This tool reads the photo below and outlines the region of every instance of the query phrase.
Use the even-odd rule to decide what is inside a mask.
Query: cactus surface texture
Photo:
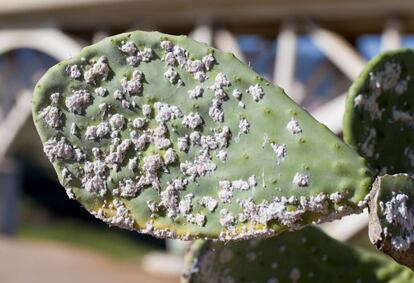
[[[414,270],[414,182],[414,178],[404,174],[397,174],[395,175],[385,175],[376,179],[373,186],[369,203],[370,216],[369,229],[369,235],[372,243],[380,250],[394,258],[398,262],[405,265]]]
[[[412,95],[414,88],[414,51],[407,49],[400,49],[395,51],[384,52],[372,59],[356,81],[352,84],[347,97],[344,119],[344,138],[346,142],[354,146],[362,156],[366,158],[371,166],[378,171],[378,175],[404,173],[414,174],[414,139],[412,134],[414,127],[414,95]]]
[[[47,156],[52,163],[69,196],[77,200],[92,214],[112,225],[151,234],[159,237],[189,239],[202,237],[226,240],[277,234],[286,230],[297,229],[306,224],[331,220],[361,210],[374,176],[361,157],[297,105],[279,88],[272,85],[230,54],[222,52],[183,36],[174,36],[153,32],[137,31],[113,36],[86,48],[78,55],[51,68],[36,85],[33,100],[33,117]]]
[[[194,243],[186,257],[186,269],[181,281],[183,283],[243,283],[259,282],[270,283],[330,282],[340,283],[363,282],[405,283],[414,281],[414,275],[410,270],[396,263],[385,256],[352,247],[334,240],[318,229],[313,227],[307,227],[302,230],[284,234],[273,238],[226,243],[199,240]]]

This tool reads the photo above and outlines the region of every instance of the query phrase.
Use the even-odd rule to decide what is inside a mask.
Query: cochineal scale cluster
[[[369,209],[370,222],[369,223],[369,234],[371,242],[380,250],[394,258],[398,262],[414,270],[414,195],[413,191],[414,185],[414,178],[406,174],[397,174],[393,175],[386,175],[377,177],[373,185],[373,188],[370,194]]]
[[[86,48],[78,55],[51,68],[36,85],[33,100],[33,117],[44,146],[44,152],[54,166],[61,182],[70,197],[77,200],[94,215],[109,224],[162,237],[187,239],[204,237],[225,240],[277,234],[285,230],[297,229],[306,224],[331,220],[360,210],[372,180],[372,174],[362,158],[296,104],[279,88],[270,84],[229,53],[224,53],[183,36],[174,36],[153,32],[136,31],[111,37]]]

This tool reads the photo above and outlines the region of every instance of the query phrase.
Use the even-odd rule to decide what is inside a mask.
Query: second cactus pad
[[[78,56],[58,64],[49,70],[36,85],[33,101],[33,116],[47,156],[54,165],[60,181],[70,197],[75,198],[94,215],[110,224],[163,237],[195,238],[200,237],[230,239],[276,234],[289,229],[295,229],[314,221],[330,220],[358,210],[370,187],[372,176],[363,159],[305,111],[298,106],[279,88],[270,84],[229,53],[224,53],[183,36],[174,36],[153,32],[136,31],[111,37],[84,49]]]
[[[248,283],[252,282],[275,283],[333,282],[337,283],[362,282],[405,283],[414,282],[414,275],[409,269],[399,265],[384,255],[372,253],[334,240],[318,229],[313,227],[307,227],[302,230],[266,239],[257,239],[227,243],[198,240],[194,242],[186,257],[186,267],[182,277],[181,283]]]
[[[414,139],[412,134],[414,127],[414,74],[414,51],[407,49],[385,52],[372,59],[359,77],[350,88],[347,99],[344,120],[344,138],[346,142],[355,146],[358,150],[380,174],[414,173]]]

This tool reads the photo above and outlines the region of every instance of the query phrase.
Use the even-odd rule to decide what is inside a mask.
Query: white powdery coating
[[[247,134],[248,133],[250,129],[250,125],[248,121],[244,118],[240,120],[239,125],[239,132],[245,134]]]
[[[257,84],[253,86],[251,86],[247,89],[247,93],[248,93],[252,96],[253,100],[257,102],[261,100],[263,98],[264,94],[263,88]]]
[[[180,202],[178,207],[181,214],[185,215],[189,214],[192,210],[193,206],[192,205],[192,201],[194,197],[194,194],[192,193],[188,193],[190,194],[186,194]]]
[[[299,124],[296,120],[292,118],[288,123],[286,127],[287,130],[292,134],[298,134],[302,132],[302,130]]]
[[[106,136],[110,133],[111,130],[109,126],[109,123],[105,122],[103,122],[95,126],[88,126],[85,132],[85,137],[90,140],[93,140],[97,138],[102,138]]]
[[[224,127],[218,130],[217,129],[213,129],[214,133],[214,138],[217,144],[220,149],[227,147],[230,139],[231,137],[231,133],[230,129],[226,126],[222,126]]]
[[[178,191],[172,185],[168,185],[165,190],[161,192],[160,197],[161,195],[161,200],[160,205],[167,209],[167,217],[173,219],[177,216],[179,211],[178,206],[179,206],[178,197]]]
[[[236,217],[231,214],[227,209],[221,209],[219,213],[220,218],[219,221],[221,225],[225,228],[230,229],[236,224]]]
[[[293,179],[293,184],[300,187],[308,187],[310,183],[310,177],[302,173],[297,172],[299,173],[296,173]]]
[[[394,121],[397,121],[405,123],[412,127],[414,126],[414,115],[412,115],[409,113],[403,111],[397,110],[395,106],[393,106],[392,113],[392,117]]]
[[[190,137],[189,137],[192,144],[195,145],[200,145],[201,137],[201,135],[199,131],[193,131],[192,133],[191,131]]]
[[[107,94],[107,89],[103,87],[99,87],[94,90],[95,94],[102,97],[105,96],[106,92]]]
[[[91,177],[87,176],[82,179],[82,186],[84,187],[87,192],[99,194],[100,196],[104,196],[106,194],[107,190],[105,181],[101,176],[97,175],[92,175]]]
[[[78,65],[74,64],[76,65],[71,65],[66,67],[66,72],[72,79],[76,79],[80,77],[81,75],[81,73],[79,69]]]
[[[219,160],[223,162],[227,160],[228,154],[226,150],[222,150],[218,151],[216,155]]]
[[[129,216],[129,212],[125,205],[119,200],[115,198],[109,206],[112,211],[111,216],[109,216],[109,217],[105,215],[104,209],[99,209],[96,213],[95,211],[91,211],[91,212],[95,217],[104,221],[110,225],[114,225],[123,228],[131,230],[134,228],[134,222],[133,218]]]
[[[209,156],[205,154],[201,154],[195,158],[193,162],[189,162],[188,160],[183,163],[180,164],[180,169],[183,174],[190,177],[191,180],[195,181],[198,177],[208,175],[206,174],[212,173],[215,169],[216,171],[217,166],[210,158]]]
[[[204,65],[202,61],[200,60],[186,60],[188,61],[184,64],[185,70],[192,74],[199,72],[204,72]]]
[[[151,106],[147,104],[143,104],[145,105],[142,105],[142,112],[144,116],[149,117],[151,116],[152,110]]]
[[[122,78],[121,80],[121,84],[124,92],[128,94],[140,94],[142,90],[142,84],[143,74],[139,71],[135,70],[132,74],[130,81],[125,78]]]
[[[411,79],[411,77],[410,76],[406,76],[408,77],[404,80],[400,80],[396,85],[394,89],[395,92],[399,95],[400,95],[406,92],[408,87],[408,83]]]
[[[232,199],[233,195],[233,192],[231,190],[225,189],[220,189],[218,193],[219,200],[224,203],[230,203]]]
[[[328,212],[329,206],[326,195],[322,193],[307,199],[301,196],[300,201],[294,197],[287,198],[285,197],[276,197],[271,201],[265,200],[258,204],[257,206],[251,198],[244,200],[238,199],[237,202],[243,210],[243,212],[239,214],[239,221],[244,222],[248,221],[253,225],[258,224],[267,225],[269,221],[276,220],[285,225],[291,228],[300,227],[300,221],[302,220],[302,216],[308,211],[323,214]],[[288,206],[293,204],[298,206],[297,210],[293,211],[287,208]]]
[[[199,226],[202,227],[204,227],[206,223],[207,219],[206,221],[206,216],[202,214],[197,213],[194,218],[194,223]]]
[[[173,46],[172,42],[165,40],[161,42],[160,45],[161,49],[165,50],[166,51],[173,51],[174,44]]]
[[[132,180],[131,179],[127,179],[120,182],[118,187],[119,193],[120,196],[125,197],[131,198],[132,197],[136,197],[137,193],[141,191],[144,188]]]
[[[238,190],[245,191],[251,189],[252,189],[257,186],[257,180],[255,175],[251,175],[247,180],[247,181],[241,179],[239,180],[235,180],[230,183],[231,185],[231,190]],[[227,186],[227,184],[225,183],[221,183],[222,185]],[[229,190],[228,186],[227,189],[228,190]]]
[[[136,46],[135,45],[132,41],[123,42],[125,41],[123,41],[121,46],[120,49],[123,52],[128,54],[132,54],[136,52],[137,50]]]
[[[110,125],[111,125],[112,129],[117,130],[118,130],[122,129],[125,123],[125,119],[123,115],[121,114],[115,113],[117,114],[112,115],[109,121]]]
[[[234,89],[232,93],[233,97],[234,97],[239,100],[241,99],[242,93],[240,90],[236,89]]]
[[[341,202],[344,198],[344,196],[339,192],[334,192],[336,193],[332,193],[329,197],[332,202],[336,204]]]
[[[128,168],[130,171],[134,171],[137,167],[138,165],[138,161],[137,157],[134,157],[130,159],[128,163]]]
[[[57,106],[59,101],[60,95],[60,93],[54,93],[50,95],[50,99],[52,107],[53,106]]]
[[[179,150],[183,152],[187,152],[189,149],[189,144],[188,137],[186,136],[182,137],[179,137],[177,140],[177,146]]]
[[[62,120],[62,114],[58,108],[53,106],[47,106],[47,107],[41,110],[39,114],[39,116],[43,121],[44,123],[50,127],[55,128],[56,128],[60,127],[63,121]]]
[[[212,119],[213,121],[218,122],[223,122],[224,120],[224,113],[222,109],[222,107],[223,101],[219,99],[213,99],[212,102],[212,104],[209,109],[209,115]]]
[[[279,164],[280,164],[287,155],[287,146],[284,144],[278,144],[272,143],[271,146],[275,155],[276,155],[278,165]]]
[[[181,111],[177,106],[173,105],[169,105],[164,103],[158,102],[155,103],[155,108],[156,108],[158,112],[155,118],[155,119],[159,124],[163,124],[167,122],[172,119],[181,118],[183,115]]]
[[[73,158],[74,156],[73,148],[70,144],[66,142],[66,140],[63,136],[58,142],[56,138],[53,138],[50,139],[44,144],[43,149],[46,155],[51,162],[53,162],[57,160],[69,160]]]
[[[188,56],[189,55],[187,51],[183,48],[179,46],[175,45],[174,47],[173,45],[173,51],[172,51],[175,58],[178,63],[182,66],[183,66],[186,64]]]
[[[100,77],[101,79],[105,81],[106,80],[109,73],[109,67],[107,58],[103,56],[101,56],[88,70],[84,72],[84,78],[87,83],[95,83],[96,78]]]
[[[368,134],[364,141],[360,146],[362,153],[367,157],[372,157],[374,153],[375,143],[376,135],[376,131],[374,128],[370,128],[372,129],[369,129]]]
[[[207,71],[211,70],[213,65],[215,61],[215,59],[212,54],[209,54],[207,55],[202,58],[202,62],[204,63],[205,68]]]
[[[387,222],[397,229],[399,234],[391,237],[391,244],[394,249],[401,251],[407,251],[410,247],[414,240],[414,234],[413,230],[414,226],[414,215],[412,209],[408,208],[407,202],[409,199],[408,195],[401,193],[397,194],[393,191],[391,199],[384,204],[380,203],[381,212]]]
[[[202,87],[198,86],[195,87],[195,88],[189,91],[188,92],[189,97],[193,99],[197,99],[203,96],[204,90]]]
[[[203,121],[199,113],[195,112],[190,112],[188,115],[184,116],[182,120],[182,124],[186,127],[192,129],[194,129],[203,124]]]
[[[118,100],[121,100],[125,97],[125,93],[123,91],[119,90],[115,90],[113,93],[113,97]]]
[[[174,55],[173,52],[167,52],[162,60],[166,62],[168,66],[169,65],[171,66],[174,65],[176,62],[176,60]]]
[[[88,104],[91,100],[91,95],[85,90],[80,89],[82,90],[79,90],[73,91],[73,95],[67,97],[65,101],[65,104],[69,111],[75,113],[80,114],[84,111],[86,104]]]
[[[144,163],[142,167],[145,172],[150,173],[156,173],[158,169],[159,169],[162,167],[164,163],[160,155],[159,154],[155,154],[153,155],[149,155],[145,157],[144,158]]]
[[[66,168],[63,168],[62,173],[62,177],[65,183],[68,184],[72,179],[72,175],[70,171]],[[71,193],[70,196],[67,190],[68,195],[72,200],[74,197],[73,193],[70,191],[72,190],[68,191]]]
[[[207,208],[210,212],[214,212],[218,204],[218,201],[211,197],[207,196],[203,196],[199,201],[199,204]]]
[[[179,79],[179,75],[178,74],[173,68],[169,68],[164,74],[164,76],[171,84],[175,84],[177,83]]]
[[[135,118],[133,121],[133,126],[138,129],[140,129],[144,127],[146,123],[146,119],[144,118]]]
[[[168,148],[170,149],[167,149],[163,156],[164,162],[167,165],[174,163],[177,159],[177,156],[172,148]]]
[[[292,268],[289,274],[289,279],[293,281],[291,282],[293,283],[297,282],[300,278],[301,277],[301,273],[299,269],[297,268]]]
[[[221,89],[226,86],[230,86],[230,82],[227,77],[224,73],[218,73],[215,79],[214,85],[210,87],[213,90]]]
[[[153,52],[151,48],[144,48],[143,50],[138,52],[137,57],[140,58],[141,61],[145,62],[149,62],[153,57]]]

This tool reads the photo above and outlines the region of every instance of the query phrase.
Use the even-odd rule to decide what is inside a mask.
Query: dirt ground
[[[130,283],[179,283],[179,278],[168,278],[156,276],[143,272],[138,263],[136,264],[117,261],[109,257],[103,255],[62,244],[39,241],[20,240],[4,238],[0,238],[0,283],[79,283],[85,282],[90,283],[111,283],[115,282]]]

